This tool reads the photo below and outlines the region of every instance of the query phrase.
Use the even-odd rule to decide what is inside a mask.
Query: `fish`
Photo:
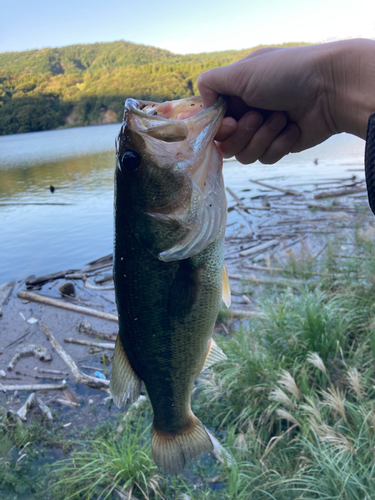
[[[213,450],[212,438],[202,423],[192,412],[190,401],[194,382],[200,373],[214,363],[226,357],[211,337],[222,301],[230,306],[230,287],[224,261],[224,246],[227,211],[227,204],[222,171],[222,156],[214,140],[226,110],[226,100],[222,96],[211,108],[203,109],[200,96],[159,103],[132,99],[126,99],[124,118],[116,144],[115,191],[114,281],[119,321],[119,330],[114,353],[110,390],[115,404],[120,408],[132,403],[139,397],[143,381],[153,408],[152,449],[154,461],[163,473],[176,475],[199,453]]]

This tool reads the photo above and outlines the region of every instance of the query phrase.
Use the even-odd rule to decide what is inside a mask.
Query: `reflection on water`
[[[87,262],[111,252],[113,241],[113,197],[114,141],[120,125],[107,125],[0,137],[0,284],[11,279],[21,279],[33,274],[42,274],[81,266]],[[347,170],[363,168],[364,141],[353,137],[343,135],[332,138],[324,144],[303,153],[288,156],[276,165],[265,166],[258,163],[246,167],[236,162],[225,163],[225,183],[238,193],[244,188],[251,189],[251,197],[263,192],[261,187],[248,183],[248,179],[273,179],[272,184],[280,186],[308,182],[316,182],[318,178],[348,177],[353,174]],[[50,184],[56,188],[52,194],[49,188]],[[39,203],[39,205],[21,205],[26,203]],[[65,205],[48,205],[48,203],[60,203]],[[361,176],[361,172],[353,172]],[[318,158],[318,164],[313,163]]]

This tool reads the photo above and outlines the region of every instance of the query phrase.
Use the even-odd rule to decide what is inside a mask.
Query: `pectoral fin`
[[[127,357],[119,335],[117,336],[113,360],[113,365],[110,384],[110,391],[116,406],[120,408],[124,406],[128,403],[130,404],[136,401],[140,395],[141,385],[142,381],[135,373],[130,364]]]
[[[209,350],[206,358],[205,363],[202,369],[202,372],[217,362],[228,359],[227,358],[227,357],[222,350],[221,350],[213,339],[211,339],[211,342]]]
[[[231,304],[231,292],[229,279],[225,262],[224,262],[223,266],[222,277],[222,299],[225,305],[229,308]]]

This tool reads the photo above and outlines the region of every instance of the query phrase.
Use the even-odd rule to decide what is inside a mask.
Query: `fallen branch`
[[[247,250],[239,253],[240,257],[246,257],[254,254],[259,253],[267,249],[275,246],[279,244],[279,240],[274,239],[266,242],[262,244],[258,245]]]
[[[12,391],[28,391],[49,390],[59,390],[66,389],[66,384],[30,384],[18,385],[0,384],[0,390],[5,391],[3,392]]]
[[[93,309],[75,305],[66,302],[62,302],[57,300],[34,293],[20,290],[17,294],[19,298],[28,300],[30,301],[52,306],[83,314],[85,314],[101,318],[102,319],[118,322],[118,316],[113,315],[108,313],[101,312]]]
[[[68,274],[71,274],[77,271],[79,271],[75,269],[70,270],[62,271],[45,275],[37,277],[32,277],[27,279],[25,283],[27,288],[32,288],[36,286],[42,285],[50,281],[52,281],[63,278]]]
[[[115,343],[103,343],[95,342],[84,340],[72,338],[66,338],[65,337],[64,342],[69,343],[80,345],[96,347],[104,349],[110,349],[114,350],[115,348]]]
[[[104,390],[108,393],[109,384],[109,380],[103,379],[98,378],[87,375],[80,371],[74,360],[65,351],[59,343],[45,323],[41,322],[41,325],[44,333],[54,349],[61,358],[67,365],[71,370],[76,380],[92,388]]]
[[[39,360],[44,361],[51,361],[52,357],[48,350],[43,345],[39,344],[23,344],[18,347],[15,352],[10,362],[7,367],[7,371],[12,371],[17,363],[21,358],[26,356],[35,355]]]
[[[273,278],[275,279],[265,278],[259,278],[254,275],[229,275],[229,278],[234,280],[241,281],[245,281],[249,283],[262,284],[276,285],[281,286],[285,286],[300,285],[304,284],[304,280],[293,279]]]
[[[45,369],[41,368],[40,370],[39,368],[39,373],[42,373],[58,375],[63,375],[68,376],[68,373],[57,370],[49,369]]]
[[[52,421],[53,419],[52,415],[48,407],[39,397],[36,393],[32,393],[28,398],[22,407],[16,412],[11,411],[11,414],[19,417],[23,421],[27,421],[27,415],[28,411],[34,407],[38,407],[46,418]]]
[[[272,186],[259,181],[249,179],[250,182],[257,184],[264,187],[282,192],[289,195],[298,195],[298,193],[294,191],[285,189],[278,187]]]
[[[58,376],[45,374],[46,375],[34,375],[34,378],[44,380],[51,380],[55,381],[64,380],[69,376],[67,375],[62,375]]]
[[[95,338],[98,338],[112,342],[116,342],[117,335],[113,334],[109,334],[95,330],[94,330],[88,322],[89,321],[83,320],[79,325],[77,329],[78,332]]]
[[[348,195],[367,192],[367,188],[362,188],[344,189],[340,190],[330,191],[323,193],[319,193],[314,196],[314,199],[322,199],[326,198],[343,196]]]
[[[264,315],[260,312],[240,309],[229,309],[229,312],[232,316],[237,317],[251,318],[260,319],[264,319]]]

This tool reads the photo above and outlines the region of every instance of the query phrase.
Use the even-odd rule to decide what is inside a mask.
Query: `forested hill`
[[[207,69],[235,62],[259,47],[238,51],[230,51],[184,55],[178,55],[158,48],[121,41],[110,43],[101,43],[16,52],[0,53],[0,135],[53,129],[60,127],[120,122],[122,118],[124,102],[127,97],[158,101],[181,98],[197,93],[196,81],[200,73]]]

